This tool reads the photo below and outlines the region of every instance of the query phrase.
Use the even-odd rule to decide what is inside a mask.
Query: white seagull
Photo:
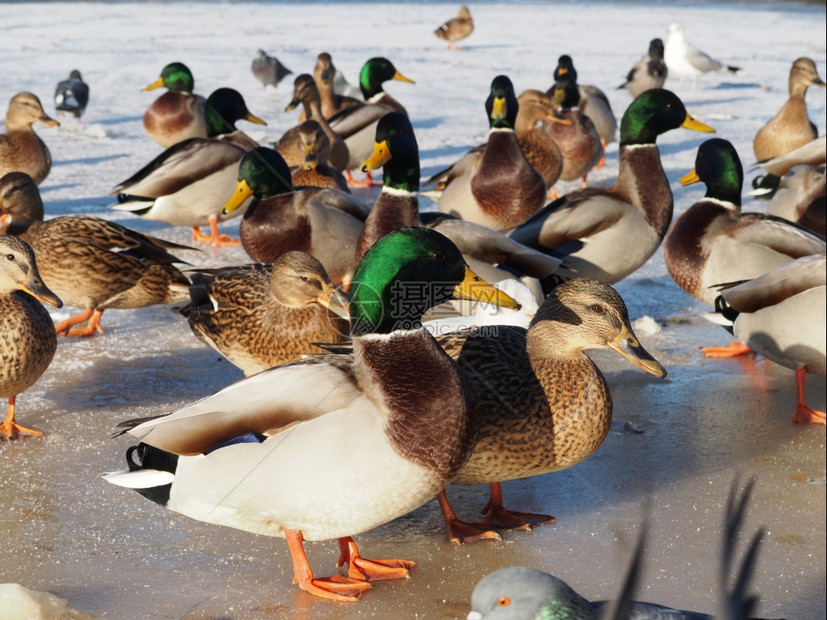
[[[697,77],[709,72],[723,72],[740,73],[740,68],[725,64],[713,58],[687,43],[682,26],[673,22],[668,29],[669,36],[665,46],[664,59],[670,75],[681,77],[681,89],[685,78],[691,78],[693,83],[694,92]]]

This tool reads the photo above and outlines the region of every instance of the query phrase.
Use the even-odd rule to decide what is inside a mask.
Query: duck
[[[355,269],[355,249],[365,219],[370,211],[369,207],[348,193],[333,189],[306,187],[292,187],[290,171],[283,158],[274,149],[260,147],[245,154],[239,165],[235,190],[224,206],[225,211],[231,212],[252,198],[239,226],[242,246],[253,261],[271,263],[284,253],[292,250],[305,252],[314,256],[321,262],[331,279],[337,286],[350,281]]]
[[[239,163],[245,152],[255,145],[241,134],[227,132],[235,129],[235,122],[239,120],[265,125],[265,121],[252,114],[238,91],[228,88],[219,88],[209,96],[206,117],[208,137],[187,139],[168,148],[129,178],[116,186],[110,194],[118,196],[118,203],[109,207],[116,210],[127,211],[145,219],[165,222],[171,225],[192,227],[194,240],[218,246],[239,246],[239,241],[218,232],[218,222],[233,217],[223,211],[223,206],[232,194]],[[199,229],[207,224],[210,228],[210,235],[204,235]],[[240,209],[233,216],[243,213]]]
[[[48,311],[44,308],[43,303],[60,308],[63,303],[44,283],[38,271],[34,253],[29,245],[13,236],[0,235],[0,251],[5,258],[0,263],[0,397],[8,399],[8,409],[0,430],[0,439],[7,440],[16,438],[23,434],[41,437],[43,432],[17,424],[16,418],[16,397],[36,383],[50,365],[57,348],[57,339],[53,322]]]
[[[189,280],[173,263],[184,262],[167,250],[182,250],[191,248],[156,238],[103,219],[89,216],[64,216],[44,220],[44,206],[37,187],[26,173],[10,173],[0,179],[0,231],[17,237],[29,244],[38,258],[39,270],[46,285],[57,294],[65,306],[84,309],[82,313],[60,322],[52,328],[61,336],[91,336],[105,333],[99,323],[106,308],[128,309],[179,302],[188,299]]]
[[[382,57],[374,57],[365,62],[360,72],[360,87],[365,101],[341,109],[328,119],[331,129],[343,138],[350,154],[345,170],[349,185],[373,185],[373,179],[368,174],[363,182],[354,180],[350,171],[359,168],[364,160],[372,153],[377,121],[386,113],[395,110],[407,115],[404,107],[383,90],[383,83],[393,80],[414,84],[413,80],[401,74],[389,59]]]
[[[347,307],[319,261],[306,253],[291,251],[284,254],[271,264],[258,263],[234,268],[222,268],[217,274],[199,273],[192,276],[193,284],[190,288],[191,302],[176,309],[187,320],[191,331],[201,340],[214,349],[249,376],[275,366],[300,359],[304,355],[323,353],[314,343],[339,343],[349,336]]]
[[[677,23],[671,23],[668,28],[668,36],[664,49],[664,61],[671,75],[681,77],[680,89],[682,89],[685,78],[692,78],[692,91],[695,92],[697,78],[707,73],[714,72],[737,74],[741,72],[740,67],[725,64],[688,43],[682,26]]]
[[[294,89],[292,99],[284,109],[289,112],[302,104],[305,118],[315,120],[323,130],[328,139],[330,145],[329,164],[338,171],[342,171],[346,169],[349,159],[349,150],[342,137],[333,131],[321,111],[321,100],[319,90],[313,77],[308,74],[300,74],[294,81]],[[288,166],[300,166],[304,163],[305,153],[300,130],[298,125],[286,131],[273,146],[284,159]]]
[[[415,562],[399,559],[373,560],[362,557],[352,537],[403,515],[429,501],[459,471],[473,444],[475,432],[472,420],[474,403],[464,374],[422,327],[401,327],[419,322],[423,305],[395,303],[394,292],[408,281],[426,282],[428,306],[454,296],[479,296],[495,292],[468,269],[458,249],[440,233],[416,226],[391,232],[368,251],[355,274],[349,305],[354,351],[352,364],[343,356],[318,356],[263,371],[179,411],[140,423],[125,422],[126,433],[142,442],[126,451],[129,470],[106,475],[107,482],[137,489],[166,508],[199,520],[287,540],[294,568],[294,581],[300,589],[323,598],[354,602],[375,580],[407,577]],[[304,541],[338,539],[349,576],[315,577],[305,554]],[[501,295],[498,303],[514,306],[513,300]]]
[[[479,156],[466,161],[465,165],[454,166],[438,200],[439,211],[463,218],[502,232],[520,224],[542,207],[547,192],[543,177],[528,161],[523,153],[514,130],[519,106],[510,78],[501,74],[492,80],[490,92],[485,104],[490,127],[488,140]],[[441,173],[426,181],[426,186],[439,177]]]
[[[724,285],[715,304],[716,311],[707,315],[711,320],[728,328],[735,337],[747,347],[780,365],[794,370],[797,384],[797,404],[792,418],[794,422],[825,424],[825,412],[815,410],[807,406],[804,395],[804,382],[808,374],[827,375],[827,367],[825,347],[826,331],[825,300],[827,296],[827,255],[823,253],[801,257],[778,266],[757,277],[735,285]],[[732,345],[725,347],[703,347],[703,354],[709,358],[732,357]]]
[[[680,127],[702,132],[715,132],[712,128],[689,115],[680,99],[673,92],[663,89],[653,89],[640,94],[629,106],[621,119],[618,179],[609,188],[586,188],[572,192],[550,203],[524,223],[508,233],[511,238],[530,247],[552,253],[565,262],[555,274],[562,279],[581,277],[596,279],[608,284],[614,284],[643,265],[657,250],[671,223],[673,204],[671,188],[662,166],[656,141],[658,135]]]
[[[448,41],[448,49],[452,49],[459,50],[460,48],[457,42],[466,38],[472,34],[474,27],[474,23],[469,10],[468,6],[462,6],[459,10],[457,17],[449,19],[441,25],[434,31],[434,35],[438,38],[442,40]]]
[[[789,76],[789,97],[779,111],[758,132],[753,141],[754,154],[759,162],[783,155],[817,138],[818,134],[808,115],[805,97],[809,86],[825,87],[825,82],[819,77],[815,63],[811,58],[801,57],[793,62]]]
[[[51,168],[51,155],[47,146],[32,128],[33,123],[40,122],[48,127],[59,126],[58,122],[46,114],[38,97],[30,92],[21,92],[11,98],[5,119],[5,133],[0,134],[0,177],[12,171],[20,171],[29,174],[39,186],[45,179]]]
[[[339,94],[336,90],[335,84],[337,73],[330,54],[326,52],[318,54],[313,74],[314,80],[318,88],[321,102],[321,115],[326,119],[332,116],[341,109],[361,103],[362,99],[350,96]],[[307,118],[307,113],[303,108],[299,117],[300,123]]]
[[[144,114],[143,125],[149,137],[165,149],[190,138],[202,138],[209,137],[205,119],[207,100],[203,97],[193,93],[194,85],[194,78],[189,68],[181,62],[172,62],[163,68],[159,77],[152,83],[144,87],[141,91],[148,91],[163,87],[168,91],[156,99],[148,108]]]
[[[443,490],[439,497],[450,539],[456,543],[466,543],[485,538],[500,538],[491,526],[530,529],[530,525],[554,521],[552,516],[512,512],[503,507],[501,482],[563,470],[585,460],[599,448],[608,433],[612,417],[612,402],[608,384],[597,366],[584,353],[585,349],[608,348],[620,354],[646,373],[662,378],[667,375],[664,367],[644,349],[631,326],[625,302],[613,288],[595,280],[576,278],[552,289],[535,314],[527,329],[513,325],[500,325],[494,333],[471,329],[437,337],[437,341],[467,371],[473,388],[480,400],[480,429],[477,442],[470,458],[452,483],[462,485],[490,484],[491,495],[482,525],[461,522],[456,517]]]
[[[627,75],[625,81],[616,89],[626,89],[634,99],[645,90],[663,87],[668,75],[668,69],[664,60],[664,45],[662,39],[657,38],[650,40],[648,51],[632,68]]]
[[[691,206],[674,222],[665,239],[663,249],[666,266],[674,281],[685,291],[703,303],[712,306],[719,294],[718,285],[752,279],[778,266],[800,257],[827,251],[824,238],[786,220],[762,213],[741,213],[741,198],[743,171],[740,159],[733,145],[725,139],[710,139],[699,146],[693,170],[682,177],[680,182],[684,187],[701,181],[708,187],[705,196]]]
[[[59,114],[66,113],[70,114],[79,120],[84,113],[89,101],[89,86],[83,79],[79,70],[75,69],[71,71],[68,79],[62,80],[56,86],[54,97],[55,106]]]
[[[313,119],[308,119],[299,125],[299,137],[304,153],[304,160],[301,165],[290,167],[293,186],[309,186],[336,189],[350,193],[346,179],[340,172],[328,164],[330,149],[330,142],[319,122]]]
[[[261,83],[263,88],[269,85],[276,89],[282,80],[293,72],[279,61],[276,57],[268,55],[265,50],[259,49],[251,64],[251,70],[256,79]]]

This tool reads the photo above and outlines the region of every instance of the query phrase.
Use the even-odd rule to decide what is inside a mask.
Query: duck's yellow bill
[[[690,172],[686,173],[679,181],[682,186],[687,186],[696,183],[700,182],[700,178],[697,174],[696,169],[693,168]]]
[[[164,82],[163,78],[159,76],[154,82],[148,85],[141,89],[143,93],[143,91],[148,91],[156,89],[164,86]]]
[[[504,119],[506,115],[507,107],[507,103],[505,97],[495,97],[493,102],[491,116],[492,119]]]
[[[294,99],[290,101],[285,108],[285,111],[288,112],[293,110],[298,107],[300,101]]]
[[[38,117],[38,121],[43,123],[48,126],[59,126],[59,122],[45,114],[43,114]]]
[[[465,270],[465,276],[463,281],[456,285],[453,291],[453,296],[458,299],[477,300],[485,303],[507,308],[516,309],[520,309],[520,304],[510,296],[483,280],[466,265]]]
[[[268,125],[265,121],[249,112],[243,119],[253,123],[263,125]]]
[[[346,320],[350,320],[349,307],[348,301],[344,295],[332,285],[325,284],[323,288],[322,294],[317,297],[315,301],[339,317]]]
[[[386,140],[381,142],[375,142],[373,152],[369,158],[359,167],[362,172],[366,172],[380,168],[391,159],[391,153]]]
[[[681,126],[683,128],[692,130],[704,133],[715,133],[715,129],[693,118],[691,115],[687,114],[685,119]]]
[[[661,378],[666,377],[667,373],[663,366],[648,353],[642,346],[633,332],[632,333],[625,325],[618,335],[611,341],[607,343],[608,347],[615,351],[630,361],[635,365],[647,373]]]
[[[410,83],[415,84],[413,80],[408,78],[397,71],[392,78],[394,80]]]
[[[225,204],[222,211],[225,214],[231,213],[240,207],[247,199],[253,195],[253,190],[249,185],[246,180],[242,179],[237,182],[236,188],[232,196]]]

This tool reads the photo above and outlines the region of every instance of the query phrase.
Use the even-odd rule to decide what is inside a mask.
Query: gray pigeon
[[[84,112],[89,100],[89,87],[83,80],[78,70],[72,70],[68,79],[60,81],[57,86],[55,91],[54,98],[57,111],[61,113],[65,112],[74,116],[79,119]]]
[[[288,75],[294,73],[282,64],[277,58],[270,56],[263,50],[259,49],[256,57],[252,62],[251,69],[253,74],[262,84],[265,88],[268,84],[276,88],[280,81]]]
[[[644,91],[655,88],[662,88],[667,76],[667,67],[664,61],[664,45],[660,37],[650,41],[648,53],[637,62],[629,72],[624,83],[620,85],[618,89],[626,88],[634,99]]]

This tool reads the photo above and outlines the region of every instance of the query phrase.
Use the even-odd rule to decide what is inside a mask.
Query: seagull
[[[741,68],[730,65],[726,65],[687,43],[683,29],[680,24],[674,23],[669,26],[669,37],[664,48],[664,59],[669,71],[681,78],[681,87],[685,78],[691,78],[693,82],[693,90],[694,92],[697,77],[709,72],[721,72],[725,71],[738,74]]]
[[[56,108],[61,115],[65,112],[70,114],[79,120],[83,113],[88,103],[89,95],[89,87],[83,80],[79,71],[75,69],[70,74],[68,79],[60,81],[56,88],[54,97]]]
[[[650,41],[648,52],[636,63],[629,72],[624,83],[617,87],[619,89],[626,88],[634,99],[645,90],[656,88],[662,88],[667,76],[667,67],[664,61],[664,44],[660,38],[656,38]]]
[[[263,49],[259,49],[256,57],[253,61],[251,67],[252,73],[262,84],[265,89],[267,85],[272,85],[275,89],[282,79],[288,75],[292,74],[292,71],[283,65],[277,58],[269,56]]]

